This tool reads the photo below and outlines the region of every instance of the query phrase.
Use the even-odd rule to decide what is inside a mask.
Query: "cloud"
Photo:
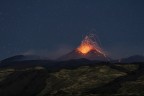
[[[49,58],[55,59],[63,55],[68,53],[73,50],[73,48],[69,46],[63,45],[60,46],[54,50],[50,52],[48,52],[49,56],[48,54]]]
[[[35,51],[33,50],[29,50],[21,53],[23,54],[21,55],[34,55],[35,53]]]
[[[69,52],[73,50],[73,48],[69,46],[65,45],[61,45],[59,46],[56,48],[55,48],[52,50],[45,49],[37,50],[31,49],[33,50],[28,50],[24,52],[23,52],[20,54],[27,55],[36,55],[47,58],[52,59],[56,59],[61,56],[68,53]]]

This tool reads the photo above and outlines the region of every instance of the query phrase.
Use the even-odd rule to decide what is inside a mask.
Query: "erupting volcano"
[[[93,39],[94,35],[92,34],[88,34],[90,35],[86,35],[84,39],[81,43],[79,47],[78,46],[77,51],[85,55],[89,53],[91,51],[95,51],[95,53],[99,54],[97,53],[101,54],[105,55],[105,54],[100,47],[96,41],[94,37]]]
[[[106,61],[108,60],[106,55],[100,46],[96,41],[95,35],[93,34],[89,34],[85,36],[80,45],[80,47],[79,45],[76,49],[69,53],[59,58],[61,60],[65,60],[76,59],[85,58],[91,60],[95,60]]]

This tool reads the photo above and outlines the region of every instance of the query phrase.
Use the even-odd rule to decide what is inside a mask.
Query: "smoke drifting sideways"
[[[73,49],[73,47],[65,45],[60,45],[62,46],[58,46],[58,47],[53,49],[53,50],[44,49],[40,50],[30,50],[23,52],[19,53],[26,56],[30,55],[37,56],[41,57],[39,58],[41,59],[49,59],[54,60],[60,57],[61,56],[66,54],[72,51]]]

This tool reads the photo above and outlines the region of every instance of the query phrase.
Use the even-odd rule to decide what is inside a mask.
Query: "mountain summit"
[[[86,35],[79,46],[71,52],[59,58],[59,60],[65,60],[76,59],[85,58],[91,60],[92,60],[107,61],[108,59],[105,53],[102,49],[98,43],[97,41],[96,43],[96,39],[94,34],[90,34]]]

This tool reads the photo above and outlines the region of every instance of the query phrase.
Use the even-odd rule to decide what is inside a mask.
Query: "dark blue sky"
[[[78,46],[81,41],[83,35],[87,34],[90,31],[94,29],[96,30],[96,33],[100,40],[104,49],[110,56],[115,57],[123,57],[136,54],[144,54],[144,0],[0,0],[0,59],[6,58],[6,57],[18,54],[36,54],[52,56],[56,55],[60,55]]]

